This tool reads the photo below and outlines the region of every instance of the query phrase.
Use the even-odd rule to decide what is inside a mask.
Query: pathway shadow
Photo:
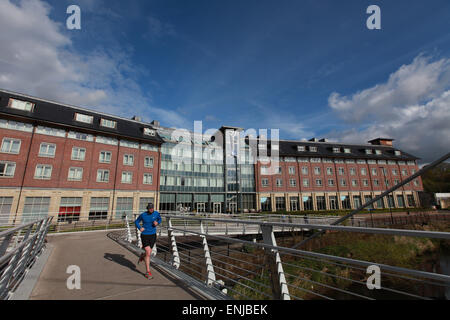
[[[126,257],[122,254],[117,254],[105,253],[104,258],[107,260],[112,261],[118,264],[128,268],[135,272],[139,273],[141,275],[145,275],[145,274],[137,269],[135,264],[129,260],[125,258]]]

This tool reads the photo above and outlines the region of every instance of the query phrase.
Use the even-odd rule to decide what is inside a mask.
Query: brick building
[[[54,215],[59,221],[85,219],[121,219],[124,214],[143,210],[147,202],[154,202],[159,210],[177,210],[181,207],[196,211],[221,212],[234,212],[240,208],[246,211],[303,210],[325,210],[353,208],[384,191],[417,171],[417,158],[393,147],[391,139],[380,138],[363,145],[332,143],[325,140],[295,141],[280,140],[277,147],[257,140],[257,148],[247,139],[238,145],[239,156],[249,161],[237,164],[237,158],[232,155],[233,144],[226,139],[234,134],[244,132],[242,128],[223,127],[217,132],[226,138],[222,144],[213,141],[216,135],[208,136],[197,149],[194,139],[180,139],[174,136],[175,129],[160,126],[158,120],[148,124],[135,117],[128,119],[11,92],[0,90],[0,223],[24,222],[39,216]],[[393,207],[413,207],[418,205],[417,192],[423,190],[420,177],[374,207],[380,208]],[[276,147],[279,154],[279,169],[273,173],[260,159],[261,151]],[[211,161],[205,161],[201,154],[211,150],[217,154]]]

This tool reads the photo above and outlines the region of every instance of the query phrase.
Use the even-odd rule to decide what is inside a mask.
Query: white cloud
[[[74,50],[69,35],[63,32],[65,25],[51,20],[49,16],[51,8],[48,4],[40,0],[20,0],[17,5],[9,0],[0,0],[0,43],[5,44],[0,47],[0,88],[7,89],[79,106],[84,106],[94,109],[127,117],[138,115],[147,120],[158,119],[164,124],[172,126],[188,126],[187,120],[174,111],[158,108],[152,105],[150,93],[141,91],[138,81],[140,66],[133,65],[126,49],[110,51],[104,48],[97,48],[86,54],[81,55]],[[95,1],[96,9],[102,2]]]
[[[336,92],[329,96],[329,105],[338,115],[342,119],[356,127],[348,130],[339,131],[330,133],[331,137],[350,142],[360,143],[381,136],[395,138],[395,145],[420,157],[425,161],[431,161],[448,152],[450,147],[450,59],[442,59],[434,61],[429,57],[419,55],[411,64],[402,66],[390,76],[387,81],[349,96],[342,96]]]

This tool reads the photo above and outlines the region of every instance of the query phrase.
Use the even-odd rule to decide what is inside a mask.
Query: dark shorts
[[[150,248],[154,248],[153,247],[156,241],[156,234],[148,235],[141,234],[142,247],[144,248],[148,246],[150,246]]]

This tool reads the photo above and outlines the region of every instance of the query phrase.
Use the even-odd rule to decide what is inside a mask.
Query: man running
[[[150,271],[150,255],[153,247],[156,242],[156,226],[161,223],[161,217],[158,211],[154,211],[153,203],[148,203],[147,208],[147,212],[141,213],[135,222],[135,227],[141,231],[141,236],[142,246],[145,251],[139,259],[138,263],[145,260],[146,267],[146,271],[145,278],[152,279],[153,277]],[[142,226],[139,224],[142,220]]]

